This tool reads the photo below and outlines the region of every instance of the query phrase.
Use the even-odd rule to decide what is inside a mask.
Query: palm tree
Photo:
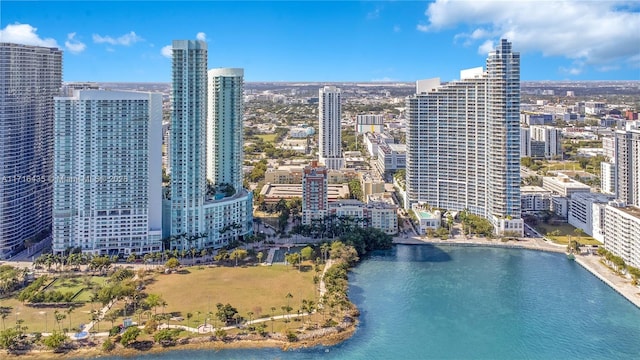
[[[69,330],[71,331],[72,328],[71,323],[71,314],[75,309],[75,308],[72,304],[65,312],[67,313],[69,321]]]
[[[9,315],[11,311],[12,307],[7,307],[4,306],[0,307],[0,318],[1,316],[3,326],[3,330],[5,330],[5,320]]]
[[[326,243],[322,243],[320,247],[321,253],[323,257],[323,262],[326,262],[327,260],[330,248],[330,246],[329,244],[325,242]]]
[[[190,327],[190,321],[193,316],[194,315],[190,312],[189,311],[186,315],[187,319],[187,322]]]

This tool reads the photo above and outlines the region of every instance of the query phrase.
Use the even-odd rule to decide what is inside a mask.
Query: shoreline
[[[496,239],[470,239],[458,238],[447,240],[432,239],[424,240],[414,237],[407,238],[394,238],[394,244],[401,245],[429,245],[446,246],[479,247],[506,248],[523,249],[566,254],[566,247],[563,245],[553,244],[546,241],[535,238],[514,241],[512,240],[504,242]],[[622,296],[633,305],[640,309],[640,288],[632,285],[630,280],[617,274],[611,269],[600,262],[601,257],[597,255],[587,255],[575,254],[575,262],[607,285],[617,293]]]

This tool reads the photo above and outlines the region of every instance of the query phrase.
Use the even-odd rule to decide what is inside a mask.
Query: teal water
[[[352,338],[336,346],[283,352],[277,349],[213,351],[177,351],[141,357],[145,359],[452,359],[640,359],[640,310],[573,261],[568,261],[564,255],[514,249],[457,247],[408,246],[400,245],[389,251],[377,253],[357,266],[350,275],[350,296],[361,311],[360,326]]]

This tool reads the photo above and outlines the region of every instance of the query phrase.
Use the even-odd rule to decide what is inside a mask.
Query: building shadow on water
[[[451,255],[437,246],[430,244],[422,244],[418,245],[397,245],[385,255],[391,255],[396,262],[447,262],[452,260]]]

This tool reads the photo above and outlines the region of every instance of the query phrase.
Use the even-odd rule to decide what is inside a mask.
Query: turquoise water
[[[362,262],[350,275],[350,295],[361,311],[360,327],[351,339],[337,346],[283,352],[277,349],[212,351],[178,351],[142,357],[146,359],[439,359],[640,359],[640,310],[574,262],[568,261],[564,255],[514,249],[417,246],[398,246],[387,252],[381,252]]]

